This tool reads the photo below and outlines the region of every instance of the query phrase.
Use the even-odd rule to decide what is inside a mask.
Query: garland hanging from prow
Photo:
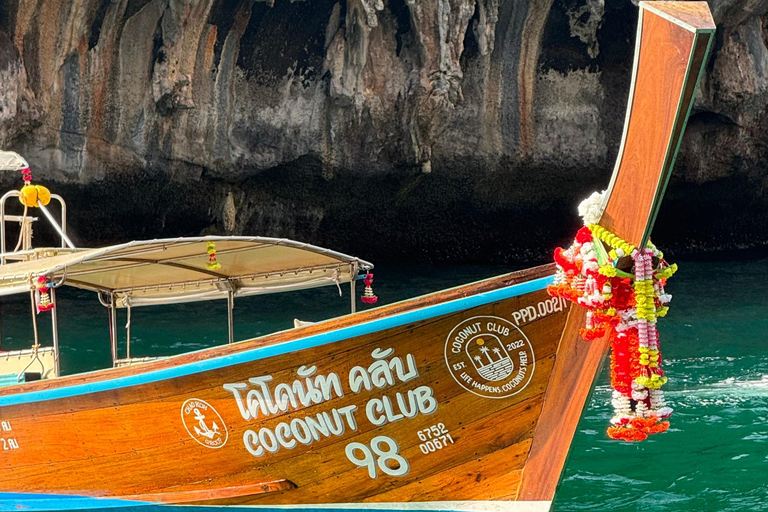
[[[666,405],[661,387],[667,380],[661,367],[662,362],[656,326],[657,318],[666,315],[671,296],[663,290],[667,280],[677,269],[677,265],[668,265],[661,252],[649,241],[645,248],[638,249],[597,224],[600,219],[604,194],[595,192],[578,207],[585,224],[577,233],[573,243],[569,249],[556,249],[554,257],[558,268],[554,283],[547,288],[550,295],[565,298],[587,309],[586,326],[579,331],[584,340],[594,340],[608,335],[611,346],[611,368],[612,402],[615,413],[607,432],[611,438],[632,441],[645,440],[648,435],[667,431],[672,410]]]

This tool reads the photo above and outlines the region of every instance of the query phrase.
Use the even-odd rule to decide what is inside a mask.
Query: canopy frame
[[[57,281],[51,288],[52,300],[59,285],[65,285],[95,292],[108,312],[109,339],[113,367],[145,361],[146,357],[133,357],[131,350],[131,311],[134,306],[157,305],[223,298],[227,300],[227,343],[235,343],[234,310],[236,297],[264,293],[272,293],[336,284],[341,294],[341,283],[348,280],[350,285],[350,309],[353,314],[356,310],[355,286],[361,268],[367,270],[374,266],[370,263],[347,255],[295,241],[263,237],[229,237],[207,236],[134,242],[95,250],[43,249],[23,251],[28,260],[23,274],[15,272],[13,262],[0,267],[0,293],[4,282],[11,281],[27,283],[42,274]],[[99,273],[125,273],[129,275],[141,275],[141,267],[155,265],[180,270],[179,275],[157,283],[140,282],[130,286],[107,286],[99,284]],[[237,272],[227,274],[225,269],[211,269],[201,265],[200,258],[207,259],[206,244],[211,241],[222,242],[215,255],[220,258],[241,253]],[[268,271],[258,271],[261,250],[284,246],[299,252],[286,252],[286,264],[275,269],[281,262],[278,253],[265,253]],[[121,358],[119,344],[118,311],[121,307],[127,309],[125,358]],[[58,368],[58,323],[55,310],[52,315],[56,361]],[[261,288],[257,283],[277,279],[277,285]],[[303,252],[318,254],[318,258],[302,257]],[[190,298],[189,290],[202,289],[200,298],[193,291]],[[50,255],[63,257],[62,261],[48,259]],[[153,275],[167,277],[168,273],[155,271]],[[242,265],[243,261],[254,263],[251,267]],[[149,301],[140,296],[146,292]],[[153,290],[161,293],[153,296]],[[284,290],[281,283],[287,283]]]
[[[371,263],[344,254],[303,243],[285,239],[233,236],[229,237],[207,236],[143,241],[90,250],[46,249],[23,251],[28,261],[0,266],[0,294],[19,293],[29,279],[44,275],[52,279],[60,279],[67,285],[96,292],[116,294],[121,302],[130,302],[136,292],[158,291],[165,288],[181,291],[190,287],[207,285],[209,291],[219,290],[218,297],[205,296],[193,300],[202,300],[226,297],[226,288],[230,282],[236,296],[294,290],[348,281],[354,281],[360,268],[369,269],[373,267]],[[198,246],[210,242],[230,243],[231,247],[222,247],[215,252],[219,258],[246,251],[256,254],[253,258],[244,255],[237,261],[240,266],[234,273],[208,268],[196,262],[207,254]],[[126,284],[130,279],[114,280],[114,287],[99,281],[98,276],[108,274],[120,277],[122,271],[128,274],[139,267],[156,265],[168,268],[169,272],[154,272],[163,277],[155,282],[143,280],[134,285]],[[279,252],[268,255],[263,271],[259,269],[260,260],[256,255],[259,251],[279,247],[293,249],[281,257]],[[248,285],[262,279],[271,280],[276,278],[289,283],[284,288],[281,283],[270,282],[274,289],[252,289]],[[54,259],[34,257],[51,250]],[[167,303],[175,294],[169,293],[158,304]],[[174,250],[167,258],[157,257],[170,248]],[[338,271],[340,278],[327,276],[327,271]],[[178,275],[174,276],[171,269],[180,269]],[[179,302],[186,302],[182,294],[178,295]],[[193,246],[189,250],[178,252],[188,246]],[[142,305],[152,301],[142,300]],[[283,266],[281,258],[286,258]]]

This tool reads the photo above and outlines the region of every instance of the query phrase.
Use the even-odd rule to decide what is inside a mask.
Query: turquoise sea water
[[[611,441],[603,434],[609,415],[609,375],[604,371],[582,417],[553,507],[557,511],[768,511],[768,260],[712,263],[684,263],[669,284],[673,299],[668,317],[659,321],[660,339],[669,381],[666,387],[668,401],[675,410],[669,431],[642,443],[630,444]]]
[[[609,440],[604,433],[611,413],[608,371],[603,371],[579,425],[553,509],[557,511],[719,511],[768,510],[768,263],[768,259],[732,262],[681,262],[681,269],[667,287],[673,298],[670,314],[660,322],[661,343],[669,382],[666,387],[669,404],[675,409],[670,431],[636,445]],[[134,308],[132,316],[132,356],[168,355],[225,343],[227,327],[224,301],[153,308]],[[288,294],[246,298],[235,301],[236,339],[243,339],[291,327],[294,318],[316,321],[348,312],[348,289],[341,298],[333,287]],[[92,294],[63,289],[59,294],[59,306],[63,373],[76,373],[110,365],[107,313]],[[384,267],[377,268],[374,288],[383,304],[502,273],[510,269],[499,267]],[[31,336],[28,301],[5,297],[0,308],[3,350],[24,348]],[[50,344],[49,327],[41,323],[43,344]],[[121,332],[120,356],[125,356],[125,331]],[[125,323],[124,312],[119,326]]]

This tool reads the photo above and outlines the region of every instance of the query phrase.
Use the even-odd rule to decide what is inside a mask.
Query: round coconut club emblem
[[[445,348],[445,357],[448,368],[456,382],[468,391],[485,398],[505,398],[516,394],[523,390],[531,380],[536,365],[533,350],[529,340],[521,330],[509,321],[495,316],[478,316],[463,321],[456,326],[447,337]]]
[[[193,398],[185,401],[182,405],[181,412],[182,420],[186,429],[190,436],[203,446],[210,448],[220,448],[224,446],[228,439],[228,432],[222,418],[212,406],[203,400]]]

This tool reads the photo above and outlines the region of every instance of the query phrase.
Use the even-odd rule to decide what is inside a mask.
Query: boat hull
[[[515,502],[568,312],[563,300],[550,298],[544,289],[551,280],[551,265],[485,281],[359,314],[232,345],[129,368],[122,368],[7,389],[0,396],[0,426],[8,449],[2,452],[5,470],[0,476],[0,491],[115,499],[133,504],[158,503],[266,506],[372,503]],[[520,511],[548,505],[548,499],[530,502]]]
[[[257,506],[267,510],[298,509],[548,510],[581,412],[606,350],[606,340],[584,341],[578,335],[586,314],[545,293],[555,269],[550,264],[357,314],[248,341],[140,365],[0,389],[0,508],[68,509],[161,504]],[[706,2],[642,2],[627,118],[619,155],[600,224],[634,245],[643,245],[650,234],[676,155],[715,28]]]

